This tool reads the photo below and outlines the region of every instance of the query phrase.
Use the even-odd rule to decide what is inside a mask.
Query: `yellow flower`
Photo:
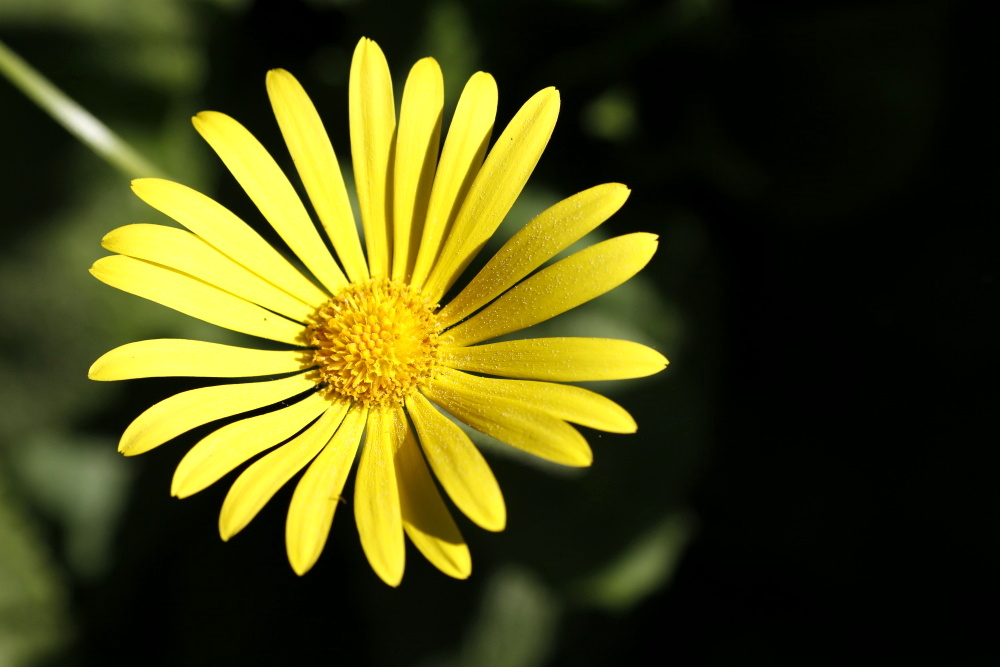
[[[365,254],[334,151],[316,109],[297,81],[283,69],[268,72],[267,90],[284,139],[338,264],[287,177],[257,139],[224,113],[202,112],[192,120],[267,220],[315,280],[309,278],[225,207],[184,185],[157,179],[138,179],[131,186],[139,197],[189,230],[138,223],[109,232],[102,245],[117,254],[98,260],[90,271],[102,282],[216,325],[287,345],[285,350],[253,350],[193,340],[165,339],[130,343],[102,355],[89,370],[95,381],[171,376],[279,378],[207,387],[179,393],[149,408],[126,429],[118,449],[125,455],[141,454],[201,425],[270,406],[271,410],[224,425],[197,443],[179,463],[171,493],[182,498],[198,492],[267,450],[240,474],[224,500],[219,532],[226,541],[246,526],[275,493],[305,467],[291,500],[286,525],[287,553],[294,571],[302,575],[314,565],[324,546],[349,472],[360,447],[353,506],[362,547],[375,573],[389,585],[398,586],[404,570],[404,533],[437,569],[461,579],[472,572],[469,551],[429,472],[468,519],[488,531],[503,530],[507,512],[497,483],[487,463],[464,431],[438,408],[473,428],[551,462],[586,467],[593,459],[586,440],[568,422],[610,432],[635,432],[635,422],[624,409],[599,394],[560,382],[634,378],[661,371],[668,362],[658,352],[633,342],[591,338],[542,338],[486,343],[560,314],[616,287],[639,271],[655,253],[656,236],[638,232],[599,243],[537,270],[620,208],[630,192],[621,184],[604,184],[572,196],[538,215],[516,234],[446,306],[437,305],[497,228],[525,184],[553,130],[560,103],[555,88],[542,90],[525,103],[486,155],[498,104],[493,77],[480,71],[466,83],[439,156],[443,93],[441,69],[431,57],[415,63],[406,82],[397,126],[388,64],[376,43],[362,38],[355,51],[350,72],[350,138]]]

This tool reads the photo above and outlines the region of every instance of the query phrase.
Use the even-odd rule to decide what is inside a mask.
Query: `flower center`
[[[385,279],[378,279],[347,286],[319,309],[314,322],[307,327],[310,344],[314,347],[313,360],[318,365],[324,391],[370,405],[401,404],[406,396],[421,380],[430,377],[434,367],[438,342],[438,325],[434,312],[437,307],[418,291],[402,283]]]

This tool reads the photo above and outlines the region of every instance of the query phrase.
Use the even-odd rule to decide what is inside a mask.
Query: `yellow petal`
[[[238,122],[223,113],[205,111],[192,118],[195,128],[219,156],[270,224],[319,281],[332,293],[348,283],[346,278],[329,253],[300,199],[288,179],[266,149]]]
[[[477,72],[468,81],[458,102],[444,145],[436,172],[421,238],[420,246],[411,284],[419,288],[423,285],[437,257],[442,238],[455,219],[469,189],[483,162],[495,120],[498,100],[497,86],[492,76],[483,72]]]
[[[420,393],[411,393],[406,402],[406,407],[416,429],[422,449],[436,477],[454,503],[469,519],[486,530],[499,531],[505,527],[506,513],[504,501],[498,484],[486,461],[463,430],[450,419],[439,412]]]
[[[102,246],[107,250],[158,264],[184,273],[268,309],[300,322],[304,321],[315,313],[315,308],[283,291],[234,261],[192,233],[179,229],[160,225],[142,224],[133,224],[113,230],[102,239]]]
[[[387,277],[389,273],[390,250],[389,245],[389,196],[392,191],[390,159],[396,121],[391,79],[387,63],[381,50],[374,41],[362,37],[355,50],[350,71],[349,94],[349,109],[351,145],[356,186],[368,253],[369,270],[372,277]]]
[[[330,407],[330,401],[318,393],[313,393],[292,405],[226,425],[199,441],[183,458],[174,473],[170,494],[182,498],[187,497],[206,488],[254,456],[293,436]]]
[[[524,403],[560,419],[603,431],[619,433],[634,433],[637,428],[635,421],[626,410],[604,396],[580,387],[554,383],[478,377],[449,369],[442,369],[438,378],[466,392],[507,399]]]
[[[659,352],[638,343],[615,339],[562,337],[505,341],[469,347],[445,347],[439,349],[439,363],[460,370],[515,378],[570,382],[624,379],[648,376],[662,371],[669,362]]]
[[[468,547],[435,486],[411,431],[407,430],[406,437],[395,457],[403,524],[406,533],[424,556],[442,572],[454,578],[465,579],[471,574],[471,559]]]
[[[357,403],[344,419],[333,438],[303,475],[296,488],[290,504],[286,525],[286,548],[290,563],[296,573],[302,576],[315,564],[325,545],[337,506],[343,501],[341,494],[358,448],[367,417],[367,409]]]
[[[395,453],[402,442],[405,431],[405,417],[397,407],[375,407],[369,414],[366,435],[355,483],[355,517],[362,547],[374,571],[387,584],[394,587],[401,583],[405,562],[405,553],[399,491],[394,466]]]
[[[498,296],[537,268],[605,221],[623,205],[629,194],[628,188],[620,184],[604,184],[579,193],[560,202],[540,214],[514,235],[470,282],[439,314],[439,320],[446,326],[456,323]]]
[[[245,527],[282,486],[311,461],[332,438],[347,411],[347,403],[334,403],[319,419],[300,435],[261,458],[245,470],[234,483],[224,501],[219,520],[219,528],[222,539],[227,541]]]
[[[283,374],[306,368],[312,365],[310,352],[302,350],[271,351],[242,348],[194,340],[174,339],[156,339],[133,342],[116,348],[106,353],[93,363],[87,375],[92,380],[107,381],[153,377],[244,377]]]
[[[123,291],[148,299],[206,322],[244,333],[299,346],[305,342],[302,337],[305,331],[303,326],[199,280],[173,270],[126,256],[115,255],[99,259],[91,268],[91,273],[100,280]]]
[[[412,271],[426,213],[438,155],[444,98],[443,79],[440,68],[434,58],[425,58],[418,61],[412,68],[404,88],[394,160],[393,195],[393,248],[392,279],[402,281],[408,280]]]
[[[230,211],[205,195],[180,184],[160,179],[146,178],[132,181],[132,191],[149,205],[167,215],[231,258],[278,287],[315,308],[319,308],[329,297],[304,276],[266,241]]]
[[[656,250],[657,243],[655,234],[635,233],[607,240],[576,253],[540,271],[512,288],[488,306],[449,331],[454,346],[468,345],[516,331],[551,318],[609,291],[627,280],[644,267]]]
[[[124,433],[119,444],[119,451],[127,456],[139,454],[154,448],[181,434],[194,428],[222,418],[232,416],[279,402],[314,388],[316,383],[304,373],[278,380],[207,387],[186,391],[166,399],[150,407],[131,423]]]
[[[471,187],[425,286],[425,290],[433,301],[439,300],[497,228],[518,196],[538,161],[553,131],[560,105],[558,92],[552,87],[538,92],[520,109],[494,145]]]
[[[589,466],[592,461],[592,453],[583,436],[570,425],[546,412],[523,402],[495,396],[476,390],[470,390],[446,379],[438,379],[428,383],[424,391],[429,398],[460,420],[479,431],[544,459],[565,465],[578,467]]]
[[[267,73],[267,88],[274,112],[303,184],[322,224],[352,282],[368,279],[368,270],[344,181],[332,144],[315,107],[297,80],[285,70],[275,69]]]

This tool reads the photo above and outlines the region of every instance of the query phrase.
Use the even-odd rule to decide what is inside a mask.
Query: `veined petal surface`
[[[291,249],[324,286],[332,292],[347,284],[346,278],[329,253],[300,199],[284,173],[267,151],[246,128],[230,117],[219,112],[205,111],[192,118],[195,128],[212,147],[267,220]]]
[[[554,317],[613,289],[633,276],[651,259],[657,244],[657,236],[647,233],[635,233],[607,240],[576,253],[542,270],[515,286],[485,308],[449,331],[454,346],[469,345],[519,330]]]
[[[191,429],[225,417],[232,416],[279,402],[314,388],[315,382],[303,374],[277,380],[207,387],[182,392],[153,405],[132,422],[123,435],[119,445],[119,451],[127,456],[144,453]]]
[[[133,224],[113,230],[102,239],[102,246],[107,250],[164,266],[184,273],[232,294],[297,321],[303,322],[315,313],[315,308],[281,290],[228,257],[194,234],[180,229],[153,224]]]
[[[486,530],[502,531],[506,523],[506,513],[505,504],[498,484],[485,459],[462,429],[452,420],[442,414],[420,393],[415,392],[407,398],[406,407],[418,434],[421,447],[438,480],[456,506],[475,523]]]
[[[114,255],[97,260],[91,269],[91,273],[100,280],[123,291],[145,298],[209,323],[243,333],[294,345],[303,345],[302,335],[305,329],[300,323],[294,322],[243,299],[197,279],[171,269],[122,255]]]
[[[438,255],[442,239],[457,215],[459,208],[483,162],[494,125],[498,101],[497,87],[492,75],[478,71],[468,81],[458,102],[444,145],[435,175],[416,264],[411,281],[415,287],[422,287]]]
[[[356,479],[355,494],[355,516],[362,547],[374,571],[388,586],[398,586],[402,578],[405,561],[404,537],[399,492],[394,461],[396,452],[402,443],[406,430],[405,418],[400,408],[380,406],[372,408],[369,414],[365,439]]]
[[[605,221],[623,205],[629,194],[628,188],[620,184],[604,184],[576,194],[556,204],[537,216],[511,238],[457,296],[445,306],[439,314],[442,324],[446,326],[456,323],[498,296],[537,268]]]
[[[195,340],[175,339],[153,339],[126,344],[107,352],[92,364],[87,376],[92,380],[107,381],[153,377],[246,377],[283,374],[305,369],[312,365],[310,353],[303,350],[282,350],[274,351],[250,349]]]
[[[603,431],[619,433],[631,433],[636,431],[636,423],[623,408],[604,396],[577,386],[545,382],[490,378],[483,378],[450,369],[442,369],[439,378],[469,394],[479,394],[521,402],[563,420]]]
[[[284,445],[274,450],[250,466],[237,478],[226,497],[220,515],[219,526],[222,539],[228,540],[248,524],[279,489],[311,461],[332,438],[347,411],[347,402],[333,404],[319,419],[300,435]]]
[[[145,202],[176,221],[234,260],[278,287],[315,308],[319,308],[329,297],[307,278],[258,234],[233,213],[212,199],[186,186],[167,180],[152,178],[132,180],[132,191]]]
[[[403,524],[406,533],[424,556],[442,572],[454,578],[465,579],[471,574],[471,556],[458,528],[443,501],[432,479],[411,431],[407,430],[406,436],[395,458]]]
[[[495,143],[469,190],[425,287],[432,300],[439,300],[498,227],[521,191],[539,159],[553,131],[560,105],[558,92],[553,88],[547,88],[537,93],[524,104]]]
[[[336,509],[342,499],[341,494],[355,457],[367,419],[367,409],[357,403],[346,416],[332,439],[311,464],[297,485],[290,504],[286,525],[286,548],[290,563],[297,574],[304,575],[318,559],[326,542]]]
[[[318,112],[300,84],[288,71],[276,69],[267,73],[267,89],[277,121],[301,179],[316,212],[351,281],[360,281],[368,278],[368,270],[341,170],[333,148]]]
[[[446,378],[440,378],[427,383],[424,392],[429,398],[460,420],[482,432],[506,443],[547,460],[569,466],[580,467],[589,466],[593,458],[590,448],[583,436],[566,422],[524,402],[495,396],[476,390],[471,390]]]
[[[406,281],[412,272],[426,214],[438,153],[444,101],[444,84],[440,68],[434,58],[423,58],[412,67],[404,89],[394,157],[393,198],[393,243],[392,280]]]
[[[349,112],[352,155],[357,193],[368,253],[369,272],[373,278],[389,276],[390,242],[388,223],[391,218],[390,199],[392,188],[391,154],[396,123],[392,85],[387,62],[380,48],[371,39],[361,38],[355,50],[350,71],[349,94],[350,99]]]
[[[226,425],[202,439],[187,453],[178,466],[172,479],[171,494],[182,499],[206,488],[254,456],[290,438],[331,407],[330,402],[318,393],[313,393],[292,405]]]
[[[638,378],[654,374],[664,369],[668,362],[658,351],[641,344],[624,340],[596,338],[554,337],[505,341],[467,347],[445,347],[439,350],[439,363],[450,368],[505,377],[563,382],[576,382]]]

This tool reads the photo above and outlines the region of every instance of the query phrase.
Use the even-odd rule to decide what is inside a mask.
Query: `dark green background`
[[[0,658],[16,665],[221,664],[526,665],[635,664],[841,664],[919,655],[957,664],[995,663],[996,595],[997,294],[996,107],[985,102],[997,78],[993,27],[970,2],[767,2],[598,0],[441,2],[12,0],[0,6],[0,39],[180,181],[207,191],[253,222],[253,208],[187,122],[195,112],[210,108],[236,116],[287,164],[263,86],[266,69],[281,66],[295,73],[318,105],[345,167],[348,154],[346,84],[351,51],[362,34],[380,42],[398,87],[415,59],[432,54],[441,62],[451,103],[468,74],[483,68],[498,79],[501,124],[533,93],[552,84],[562,91],[561,121],[510,224],[521,225],[550,202],[600,182],[621,181],[634,190],[624,209],[604,226],[607,233],[660,233],[661,249],[641,277],[551,330],[640,338],[664,351],[673,364],[656,378],[606,387],[641,424],[635,437],[589,433],[596,465],[578,476],[490,454],[510,510],[509,528],[495,536],[460,520],[474,556],[469,582],[447,580],[410,549],[405,580],[397,591],[381,585],[363,559],[349,507],[339,511],[326,552],[307,577],[292,574],[282,544],[288,489],[228,545],[219,540],[215,522],[229,480],[183,502],[168,498],[173,468],[204,428],[134,460],[112,454],[119,434],[145,407],[197,382],[160,379],[101,385],[85,380],[88,363],[114,345],[156,335],[217,336],[209,328],[101,285],[86,274],[104,232],[123,224],[164,220],[129,194],[128,179],[88,152],[5,81],[0,81],[1,202],[0,370]]]

